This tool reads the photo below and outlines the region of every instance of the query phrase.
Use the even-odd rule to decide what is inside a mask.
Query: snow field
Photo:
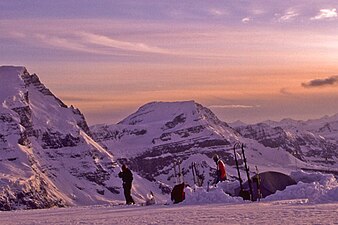
[[[291,177],[298,183],[287,187],[282,191],[278,191],[274,194],[267,197],[261,200],[265,202],[284,200],[293,200],[302,199],[302,202],[315,204],[332,203],[338,203],[338,183],[336,178],[330,174],[323,174],[318,172],[314,173],[310,173],[302,171],[299,171],[291,173]],[[196,187],[192,188],[188,187],[185,189],[186,199],[182,204],[188,204],[225,203],[243,203],[243,200],[239,197],[231,197],[227,192],[231,194],[233,189],[239,187],[238,181],[233,182],[225,181],[217,185],[217,187],[211,186],[208,192],[205,188]]]
[[[304,204],[300,201],[279,201],[275,202],[263,203],[223,204],[185,205],[169,205],[139,206],[98,206],[80,207],[22,211],[0,212],[0,225],[29,224],[110,224],[213,224],[296,224],[337,224],[338,218],[338,204]]]
[[[204,188],[194,187],[188,187],[185,189],[186,195],[186,200],[179,204],[160,204],[149,206],[144,206],[136,205],[132,206],[118,205],[101,205],[81,207],[58,208],[39,210],[26,210],[6,212],[0,212],[0,225],[23,224],[142,224],[337,224],[338,218],[338,186],[336,178],[332,175],[328,175],[319,173],[309,173],[301,171],[292,172],[291,176],[299,183],[297,185],[289,186],[283,191],[279,191],[275,194],[268,197],[259,202],[244,201],[238,197],[232,197],[224,192],[236,185],[236,182],[225,182],[221,183],[216,187],[212,186],[208,191]]]
[[[296,199],[302,198],[307,200],[310,203],[323,203],[338,202],[338,183],[336,178],[331,174],[323,174],[318,172],[314,173],[309,173],[302,171],[298,171],[296,172],[292,172],[291,175],[297,183],[297,185],[288,186],[285,190],[281,191],[277,191],[274,195],[269,196],[263,200],[266,201]]]

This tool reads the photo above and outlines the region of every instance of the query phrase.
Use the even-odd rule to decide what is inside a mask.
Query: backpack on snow
[[[185,198],[185,194],[184,190],[185,186],[184,181],[183,183],[175,185],[171,193],[171,200],[172,200],[174,204],[182,202]]]

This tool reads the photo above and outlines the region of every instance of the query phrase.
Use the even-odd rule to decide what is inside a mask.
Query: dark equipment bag
[[[185,198],[185,194],[184,190],[185,186],[184,181],[183,183],[175,185],[173,189],[172,188],[171,196],[171,200],[172,200],[174,204],[182,202]]]

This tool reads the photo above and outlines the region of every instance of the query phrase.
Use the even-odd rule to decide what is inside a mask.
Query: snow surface
[[[318,173],[310,173],[300,171],[290,174],[294,179],[298,181],[297,185],[289,186],[283,191],[278,192],[259,202],[244,201],[238,197],[231,197],[223,191],[232,186],[231,182],[226,182],[220,183],[216,186],[209,187],[208,192],[206,189],[198,187],[186,187],[186,201],[175,205],[171,203],[164,204],[158,204],[150,206],[141,206],[140,204],[131,206],[121,205],[101,205],[82,207],[59,208],[40,210],[33,210],[5,212],[0,212],[0,224],[112,224],[335,224],[338,220],[338,184],[335,176]]]
[[[267,197],[261,200],[265,202],[280,200],[294,200],[301,199],[305,203],[317,204],[320,203],[338,203],[338,183],[336,178],[330,174],[323,174],[318,172],[314,173],[310,173],[302,171],[299,171],[291,173],[291,177],[298,183],[287,187],[282,191],[278,191],[274,194]],[[185,188],[186,200],[181,204],[188,204],[186,205],[194,204],[227,203],[243,203],[242,199],[238,197],[232,197],[226,193],[231,193],[234,188],[238,187],[238,181],[227,181],[220,183],[216,186],[210,186],[208,191],[204,188],[199,187]]]
[[[24,88],[24,85],[22,81],[19,76],[20,75],[22,74],[27,70],[23,67],[4,66],[0,66],[0,76],[1,80],[0,97],[0,102],[2,103],[9,97],[13,98],[17,97],[17,93],[21,93],[21,88]]]
[[[336,224],[338,220],[338,203],[332,204],[319,204],[313,205],[305,204],[301,201],[278,201],[266,203],[261,202],[257,203],[227,204],[181,205],[168,205],[138,206],[109,206],[111,205],[51,209],[22,211],[0,212],[0,224],[8,225],[17,224],[118,224],[215,224],[314,224]]]
[[[338,202],[338,183],[336,178],[331,174],[323,174],[318,172],[316,173],[308,173],[301,171],[293,172],[292,171],[291,175],[297,183],[297,185],[288,186],[285,190],[281,191],[277,191],[274,195],[269,196],[264,199],[265,201],[274,200],[286,200],[302,198],[306,200],[307,202],[312,203],[321,203]]]

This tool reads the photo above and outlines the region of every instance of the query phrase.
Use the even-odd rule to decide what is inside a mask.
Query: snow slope
[[[294,224],[336,224],[338,219],[338,204],[318,204],[314,205],[304,204],[300,201],[275,201],[277,202],[240,204],[223,204],[189,205],[183,206],[179,205],[163,206],[152,206],[144,207],[132,206],[126,207],[103,205],[105,206],[74,207],[66,209],[54,209],[36,210],[13,212],[0,212],[0,224],[12,225],[17,224],[110,224],[202,224]]]
[[[268,197],[259,202],[244,201],[240,198],[228,196],[222,189],[230,185],[223,183],[207,191],[203,188],[195,187],[195,190],[189,187],[185,189],[186,195],[186,200],[179,204],[158,204],[150,206],[143,206],[137,205],[133,206],[107,205],[101,205],[82,207],[74,207],[66,209],[54,209],[6,212],[0,212],[0,224],[333,224],[337,222],[338,216],[338,184],[336,179],[331,175],[324,175],[320,173],[309,173],[298,171],[292,175],[299,183]]]
[[[124,157],[129,158],[144,152],[150,147],[158,147],[168,143],[179,142],[189,142],[193,141],[196,145],[198,141],[205,142],[216,139],[220,140],[225,139],[223,135],[227,134],[226,138],[235,141],[237,137],[226,123],[221,121],[208,109],[193,101],[186,101],[184,102],[155,102],[149,103],[143,106],[136,112],[127,117],[116,125],[95,125],[91,127],[94,139],[105,145],[118,157]],[[221,130],[222,134],[218,133],[217,130]]]

